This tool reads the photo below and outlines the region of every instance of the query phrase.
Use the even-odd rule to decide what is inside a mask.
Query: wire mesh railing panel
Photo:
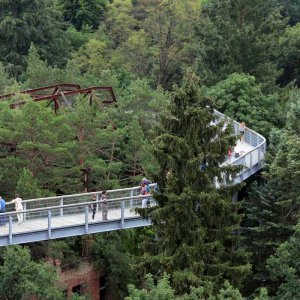
[[[79,206],[74,209],[72,214],[71,211],[63,216],[57,215],[55,214],[55,210],[51,209],[51,228],[60,228],[65,227],[76,226],[85,224],[85,209],[86,205],[79,205]]]

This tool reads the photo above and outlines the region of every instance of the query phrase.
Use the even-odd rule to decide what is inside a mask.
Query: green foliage
[[[61,70],[55,67],[53,68],[46,63],[46,62],[41,59],[36,47],[32,44],[31,44],[26,61],[26,69],[22,76],[25,81],[24,85],[28,88],[33,88],[50,85],[56,82],[62,81],[63,75]]]
[[[78,65],[79,68],[82,73],[87,72],[89,72],[94,75],[99,75],[100,72],[104,69],[108,67],[106,60],[104,56],[106,49],[107,51],[107,47],[106,43],[92,38],[84,45],[83,45],[74,58],[74,62]]]
[[[291,238],[287,241],[280,245],[275,255],[272,256],[267,260],[268,264],[268,269],[271,275],[271,280],[275,281],[277,288],[277,293],[274,299],[283,300],[294,300],[299,299],[300,291],[299,281],[300,279],[300,263],[299,265],[300,257],[300,221],[295,228],[295,232]]]
[[[68,28],[66,33],[70,42],[70,44],[73,49],[74,50],[78,50],[82,45],[88,41],[88,38],[90,34],[89,32],[80,31],[76,30],[77,29],[72,26],[68,27]]]
[[[79,0],[58,0],[59,3],[63,12],[64,18],[67,21],[73,24],[76,29],[79,30],[83,28],[84,26],[88,26],[96,30],[100,23],[103,18],[108,0],[91,0],[87,1]]]
[[[20,74],[25,64],[25,57],[27,54],[31,43],[35,44],[41,56],[53,65],[63,65],[66,61],[68,50],[68,42],[63,31],[64,25],[62,21],[60,12],[56,9],[52,0],[37,0],[33,1],[29,0],[22,0],[10,1],[0,0],[0,57],[7,67],[10,73],[15,76]]]
[[[129,285],[128,287],[129,291],[129,297],[126,297],[125,300],[136,300],[141,299],[146,300],[157,299],[161,299],[168,300],[175,299],[174,292],[171,287],[169,281],[169,277],[166,273],[160,280],[159,279],[157,285],[154,284],[154,280],[152,276],[149,274],[147,274],[145,280],[145,284],[147,289],[140,290],[136,289],[133,285]]]
[[[278,95],[264,95],[261,89],[261,85],[257,84],[254,77],[249,75],[233,73],[226,79],[217,83],[216,85],[208,89],[208,95],[214,97],[216,100],[216,107],[228,116],[241,122],[245,122],[248,127],[266,136],[267,136],[275,123],[278,127],[282,121],[280,118],[280,108]]]
[[[249,280],[254,284],[259,285],[265,282],[264,285],[270,285],[270,292],[272,293],[277,285],[271,282],[269,274],[266,270],[266,260],[270,255],[275,253],[277,247],[283,242],[290,237],[293,232],[293,227],[298,221],[300,214],[299,182],[300,164],[300,147],[298,131],[300,119],[296,117],[299,113],[300,104],[299,92],[293,95],[292,104],[288,115],[286,128],[281,132],[276,132],[271,135],[271,141],[274,141],[275,147],[271,144],[270,148],[275,150],[273,155],[269,154],[266,161],[266,169],[263,175],[264,182],[260,185],[256,184],[252,187],[252,191],[249,196],[245,201],[246,215],[247,216],[245,225],[247,229],[245,232],[246,243],[252,252],[253,274]]]
[[[109,36],[111,40],[111,45],[113,49],[120,45],[120,44],[128,39],[131,32],[136,26],[138,22],[134,18],[132,14],[133,7],[132,0],[115,0],[108,4],[108,10],[107,15],[105,20],[105,24],[104,28],[109,32]],[[100,26],[100,30],[104,30]]]
[[[278,0],[279,3],[283,8],[284,15],[289,18],[289,23],[290,25],[294,25],[298,23],[300,20],[300,1],[298,0],[287,0],[289,1],[282,0]]]
[[[38,263],[31,260],[29,252],[27,248],[23,248],[19,246],[11,246],[6,248],[3,254],[3,263],[0,267],[0,285],[1,291],[0,295],[1,299],[11,300],[28,298],[35,295],[42,299],[54,300],[63,298],[61,290],[57,288],[57,275],[55,269],[48,265],[43,263]]]
[[[157,122],[158,116],[167,106],[170,100],[170,96],[167,92],[160,88],[156,89],[152,89],[148,81],[146,80],[135,80],[137,81],[132,81],[120,97],[119,101],[120,103],[120,107],[119,111],[121,120],[124,122],[129,122],[125,120],[130,120],[134,118],[137,118],[147,139],[148,137],[149,139],[151,130]],[[122,112],[126,112],[126,114],[122,114]]]
[[[146,217],[150,213],[155,226],[145,230],[133,231],[97,240],[93,255],[97,264],[108,270],[109,284],[118,299],[126,296],[126,284],[135,282],[135,271],[145,274],[151,272],[158,281],[165,270],[171,276],[162,283],[166,290],[155,285],[140,293],[146,297],[164,292],[175,299],[181,299],[177,293],[185,294],[182,299],[240,299],[239,293],[230,286],[221,287],[226,278],[235,286],[239,286],[252,263],[253,271],[244,289],[247,296],[255,291],[256,299],[269,299],[266,290],[256,291],[261,286],[266,286],[270,294],[285,297],[293,288],[281,272],[271,279],[265,260],[292,234],[299,215],[299,152],[300,110],[298,89],[299,83],[299,0],[211,0],[207,1],[191,0],[74,0],[0,0],[0,94],[61,82],[77,83],[83,86],[112,85],[119,101],[117,107],[107,109],[100,104],[106,95],[96,92],[97,100],[89,107],[87,97],[72,97],[63,102],[57,115],[44,107],[46,103],[33,103],[27,95],[18,93],[9,99],[0,102],[0,187],[2,196],[10,198],[17,191],[25,198],[82,191],[86,189],[105,189],[136,184],[145,173],[154,181],[159,182],[160,194],[156,195],[160,206],[152,212],[142,212]],[[214,189],[215,177],[221,178],[219,164],[224,161],[228,148],[236,141],[220,130],[222,124],[211,126],[211,110],[206,105],[217,108],[269,138],[268,151],[262,177],[252,177],[254,182],[245,202],[244,243],[252,253],[252,258],[245,258],[245,252],[240,246],[238,203],[230,202],[235,187]],[[79,260],[77,254],[89,253],[91,236],[80,242],[49,244],[49,256],[63,259],[65,265]],[[168,109],[172,84],[182,85],[182,75],[189,67],[197,71],[206,87],[205,95],[215,98],[215,104],[185,81],[183,88],[176,90]],[[20,101],[29,102],[24,106],[12,111],[7,104]],[[82,170],[90,170],[87,183],[83,183]],[[198,165],[208,162],[208,168],[201,172]],[[140,265],[136,266],[132,257],[141,257]],[[223,170],[228,177],[236,171],[232,169]],[[156,130],[159,117],[163,119],[160,129]],[[123,278],[129,269],[129,278]],[[190,290],[193,285],[199,288]]]
[[[28,169],[24,168],[17,183],[16,188],[16,192],[20,194],[25,199],[30,199],[39,198],[43,196],[43,192],[42,190],[38,188],[38,184],[36,179],[33,178],[32,174]]]
[[[3,63],[0,62],[0,93],[3,94],[4,94],[6,86],[10,84],[10,81],[7,73],[3,64]]]
[[[188,58],[185,51],[186,42],[191,40],[193,35],[193,27],[199,19],[200,1],[191,0],[177,1],[167,1],[163,0],[155,1],[139,1],[132,9],[136,20],[126,18],[132,27],[136,21],[137,25],[132,32],[126,32],[125,37],[118,39],[122,42],[116,54],[121,53],[120,61],[132,71],[140,75],[146,76],[150,73],[155,86],[162,86],[165,88],[171,89],[173,83],[177,83],[181,80],[183,65]]]
[[[263,90],[274,91],[276,80],[281,73],[277,66],[277,60],[280,55],[278,48],[279,37],[283,34],[286,22],[282,18],[279,9],[274,0],[255,0],[250,2],[246,0],[214,0],[207,1],[203,7],[201,19],[197,26],[195,40],[190,44],[191,54],[194,58],[193,65],[208,85],[214,84],[221,80],[225,79],[229,74],[236,72],[249,74],[255,76],[260,84],[262,83]]]
[[[217,296],[213,296],[211,292],[212,290],[208,285],[206,289],[202,287],[196,289],[192,288],[190,293],[183,296],[175,296],[174,290],[171,288],[169,280],[170,276],[164,273],[163,277],[158,280],[157,284],[154,283],[153,275],[147,274],[145,277],[145,284],[146,288],[139,290],[133,285],[128,285],[129,292],[129,296],[124,299],[127,300],[150,300],[154,299],[165,300],[203,300],[207,299],[212,300],[244,300],[239,291],[235,289],[226,281],[223,288],[219,292]]]
[[[55,116],[51,109],[47,109],[36,103],[30,101],[19,110],[10,110],[6,108],[0,112],[1,116],[2,128],[0,134],[0,141],[9,145],[4,150],[3,157],[0,162],[3,174],[11,179],[10,185],[16,185],[24,167],[30,171],[31,175],[27,175],[27,179],[21,179],[20,187],[24,183],[33,186],[38,182],[38,187],[35,191],[42,188],[46,191],[50,190],[54,191],[68,189],[72,186],[73,179],[65,177],[71,171],[63,167],[73,160],[73,155],[75,142],[73,140],[74,134],[69,126],[65,123],[65,116]],[[9,186],[7,186],[7,179],[1,182],[7,192],[7,189],[14,190]],[[9,155],[12,151],[15,155]],[[52,167],[58,165],[55,169]],[[25,183],[24,180],[29,182]]]
[[[300,70],[298,62],[300,58],[300,24],[297,24],[293,27],[287,27],[285,33],[280,40],[280,45],[281,51],[283,55],[279,60],[280,65],[283,67],[284,71],[282,75],[279,80],[279,83],[283,85],[293,82],[299,86],[300,84]],[[299,6],[300,8],[300,3]]]
[[[135,283],[135,277],[136,275],[133,268],[133,261],[130,255],[123,250],[125,250],[122,242],[122,238],[120,234],[116,232],[109,232],[111,233],[97,234],[92,244],[92,262],[98,267],[105,270],[107,278],[108,286],[107,288],[112,295],[114,299],[122,299],[125,297],[127,288],[126,288],[129,283]]]

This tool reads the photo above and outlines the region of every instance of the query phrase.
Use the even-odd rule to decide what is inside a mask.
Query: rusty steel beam
[[[107,104],[112,104],[117,102],[113,89],[111,86],[92,86],[94,87],[82,88],[84,89],[69,90],[63,91],[63,97],[71,96],[74,95],[83,94],[87,95],[90,94],[89,101],[91,105],[92,102],[92,91],[104,91],[108,92],[111,96],[111,100],[103,100],[102,103]],[[33,101],[36,102],[47,100],[50,100],[49,104],[54,101],[55,103],[55,112],[58,110],[59,106],[58,99],[62,97],[61,91],[57,88],[56,88],[55,93],[51,94],[47,94],[33,95]],[[21,101],[17,103],[15,103],[10,105],[11,108],[15,108],[26,103],[25,101]],[[55,86],[50,86],[53,87],[60,87],[64,85],[57,85]],[[49,90],[49,86],[44,88],[39,88],[39,90],[48,88]],[[72,85],[67,85],[70,86]],[[73,85],[76,86],[78,85]],[[26,92],[28,91],[23,91]]]
[[[45,94],[35,94],[35,93],[43,91],[48,91],[46,90],[54,89],[54,91],[46,94],[47,95],[55,94],[61,88],[70,88],[69,91],[73,90],[71,88],[80,89],[80,85],[78,84],[73,84],[65,83],[63,84],[57,84],[43,87],[31,89],[28,89],[19,93],[24,94],[31,94],[29,95],[33,98],[44,95]],[[0,95],[0,99],[5,99],[15,95],[15,93],[9,93],[11,94]]]

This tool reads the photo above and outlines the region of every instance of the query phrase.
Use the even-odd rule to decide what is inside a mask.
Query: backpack
[[[146,189],[145,191],[147,195],[148,194],[150,193],[150,188],[147,184]]]

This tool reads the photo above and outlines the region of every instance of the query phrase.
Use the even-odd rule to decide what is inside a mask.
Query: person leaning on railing
[[[7,203],[9,204],[14,203],[15,205],[15,210],[20,213],[17,214],[18,221],[18,225],[19,223],[20,225],[23,220],[23,213],[22,213],[23,211],[22,198],[20,198],[19,194],[15,194],[15,196],[16,198],[9,202]]]
[[[246,129],[245,122],[241,122],[239,125],[240,140],[242,142],[244,141],[245,127]]]

